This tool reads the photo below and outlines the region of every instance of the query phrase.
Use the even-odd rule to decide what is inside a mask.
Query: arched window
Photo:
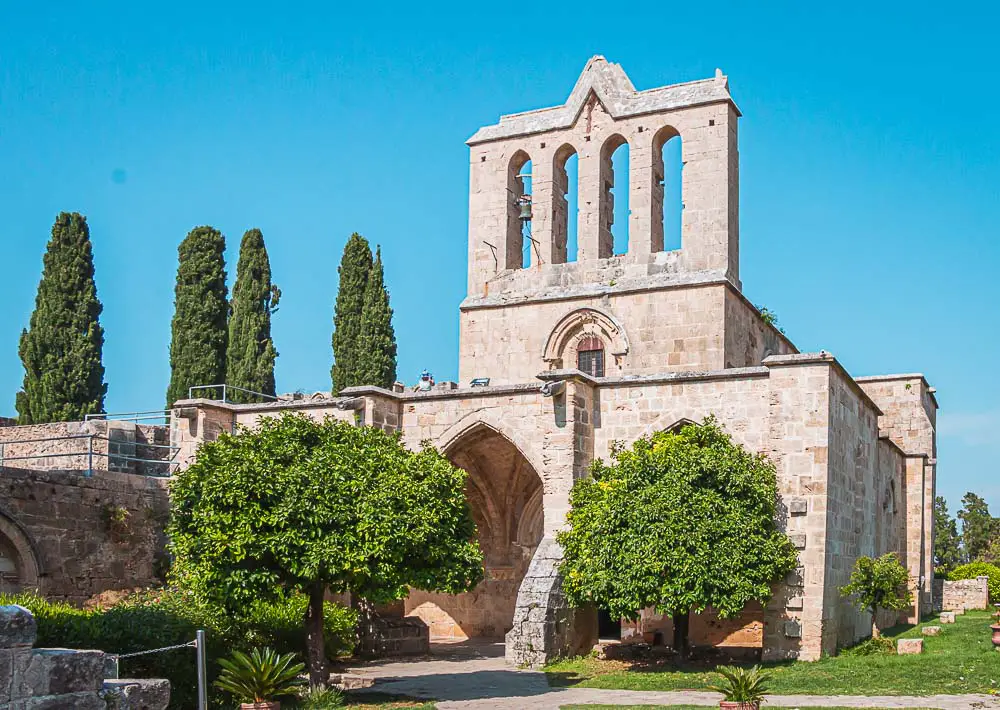
[[[616,134],[609,137],[602,146],[600,170],[601,184],[601,198],[599,208],[600,222],[599,226],[598,257],[604,258],[617,254],[623,254],[628,251],[629,195],[629,145],[623,136]]]
[[[526,152],[519,150],[514,155],[509,163],[507,185],[508,198],[506,243],[504,250],[504,269],[515,269],[529,267],[535,260],[531,230],[532,207],[531,160]]]
[[[653,140],[653,176],[652,197],[653,201],[652,218],[652,251],[676,250],[681,248],[682,216],[683,209],[682,178],[683,161],[682,156],[682,140],[675,128],[667,126],[658,131]]]
[[[595,377],[605,377],[605,353],[603,341],[598,336],[587,335],[580,340],[577,347],[577,368],[583,372]]]
[[[555,152],[553,170],[553,215],[552,232],[553,246],[552,263],[576,262],[577,248],[578,205],[578,154],[573,146],[566,144]]]

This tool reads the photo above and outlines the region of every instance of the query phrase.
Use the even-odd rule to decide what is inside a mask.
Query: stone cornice
[[[619,119],[722,102],[730,104],[739,116],[739,111],[729,91],[728,80],[719,70],[714,78],[683,83],[641,91],[637,91],[619,64],[609,63],[603,56],[597,55],[589,60],[564,105],[502,116],[497,124],[480,128],[466,143],[471,146],[492,141],[568,128],[575,123],[590,96],[594,94],[612,118]]]

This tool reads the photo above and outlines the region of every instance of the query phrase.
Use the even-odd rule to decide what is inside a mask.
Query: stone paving
[[[350,673],[374,678],[375,682],[369,691],[436,700],[438,710],[515,710],[521,708],[552,710],[571,704],[652,705],[694,705],[717,706],[721,696],[713,692],[683,691],[666,692],[611,690],[565,687],[550,687],[543,672],[513,668],[505,663],[503,642],[457,642],[445,644],[434,643],[432,655],[410,660],[395,660],[371,663],[349,669]],[[934,708],[942,710],[1000,709],[1000,699],[984,695],[892,696],[879,697],[857,696],[769,696],[767,704],[774,707],[808,707],[827,706],[897,708]]]

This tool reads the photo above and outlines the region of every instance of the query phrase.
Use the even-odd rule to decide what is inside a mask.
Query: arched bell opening
[[[431,638],[439,640],[475,638],[502,639],[512,626],[518,591],[534,552],[542,538],[543,528],[542,484],[537,472],[513,443],[491,427],[480,424],[454,441],[444,453],[457,466],[468,472],[466,490],[484,558],[485,578],[473,591],[457,595],[435,594],[413,589],[405,605],[405,614],[420,617],[430,628]]]

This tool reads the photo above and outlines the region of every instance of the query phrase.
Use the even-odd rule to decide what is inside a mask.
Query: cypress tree
[[[275,395],[274,365],[277,354],[271,336],[271,314],[277,309],[281,291],[272,283],[270,264],[262,233],[259,229],[251,229],[244,234],[240,248],[236,280],[232,293],[227,352],[226,384],[269,395]],[[234,390],[231,400],[238,402],[257,401],[255,397]]]
[[[334,363],[331,371],[332,389],[335,394],[345,388],[366,383],[360,379],[362,354],[360,343],[362,324],[362,312],[366,288],[373,263],[370,247],[366,239],[354,232],[345,246],[338,272],[340,277],[339,289],[335,304],[334,329],[332,340]]]
[[[102,306],[97,296],[92,250],[86,218],[77,213],[63,213],[56,218],[43,260],[43,271],[28,329],[22,331],[19,346],[19,353],[25,372],[22,391],[17,394],[16,403],[21,425],[83,419],[86,414],[103,412],[106,390],[102,357],[104,334],[99,322]]]
[[[390,389],[396,378],[396,357],[397,349],[392,321],[393,312],[390,306],[389,295],[385,287],[383,266],[380,251],[378,247],[365,292],[362,313],[361,340],[360,383]]]
[[[166,395],[168,409],[177,400],[186,399],[191,386],[217,384],[225,381],[228,307],[225,264],[224,260],[225,238],[219,231],[208,226],[194,228],[181,243],[178,249],[179,260],[175,290],[175,312],[172,322],[172,335],[170,347],[171,380]]]

